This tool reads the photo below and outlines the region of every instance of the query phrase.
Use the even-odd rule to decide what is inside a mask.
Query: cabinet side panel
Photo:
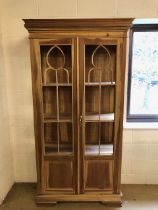
[[[42,108],[41,97],[41,92],[40,88],[41,78],[39,68],[39,55],[38,40],[30,39],[31,64],[32,76],[32,91],[33,97],[34,115],[34,129],[35,137],[36,155],[36,159],[37,177],[37,190],[39,194],[43,192],[42,179],[42,171],[43,159],[41,154],[43,154],[42,145],[42,135],[43,137],[42,130],[41,112]]]
[[[117,74],[116,83],[118,84],[116,92],[116,111],[115,109],[116,115],[115,129],[114,146],[114,193],[119,194],[120,192],[121,177],[121,173],[122,153],[122,141],[123,125],[123,121],[124,101],[124,88],[125,78],[126,58],[126,38],[122,39],[120,39],[119,42],[117,56]]]

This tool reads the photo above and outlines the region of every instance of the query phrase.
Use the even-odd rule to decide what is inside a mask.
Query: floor
[[[34,197],[36,192],[36,188],[35,184],[15,184],[4,202],[0,207],[0,210],[51,210],[49,209],[58,210],[104,210],[119,210],[117,209],[124,210],[158,210],[158,185],[156,186],[152,185],[123,185],[122,187],[122,191],[124,195],[123,200],[123,204],[121,208],[117,207],[109,207],[102,205],[104,204],[96,203],[60,203],[56,205],[49,207],[37,207],[34,201]]]

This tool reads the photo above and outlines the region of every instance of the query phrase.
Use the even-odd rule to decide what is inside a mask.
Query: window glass
[[[132,61],[131,66],[131,81],[130,104],[130,108],[129,113],[132,114],[147,114],[151,115],[154,114],[158,115],[158,32],[150,31],[151,32],[145,31],[143,32],[134,32],[133,35]]]

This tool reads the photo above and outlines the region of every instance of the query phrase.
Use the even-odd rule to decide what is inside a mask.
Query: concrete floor
[[[35,184],[15,184],[11,191],[9,193],[6,199],[0,208],[0,210],[51,210],[49,209],[58,210],[104,210],[119,210],[117,209],[124,210],[158,210],[158,184],[157,186],[143,185],[123,185],[122,187],[122,191],[124,195],[123,199],[123,203],[122,207],[109,207],[102,205],[104,204],[96,203],[60,203],[56,205],[49,207],[37,207],[34,201],[34,197],[36,192],[36,188]]]

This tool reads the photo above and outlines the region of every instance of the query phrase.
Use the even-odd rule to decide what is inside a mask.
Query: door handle
[[[82,115],[81,114],[79,121],[81,127],[82,125]]]

